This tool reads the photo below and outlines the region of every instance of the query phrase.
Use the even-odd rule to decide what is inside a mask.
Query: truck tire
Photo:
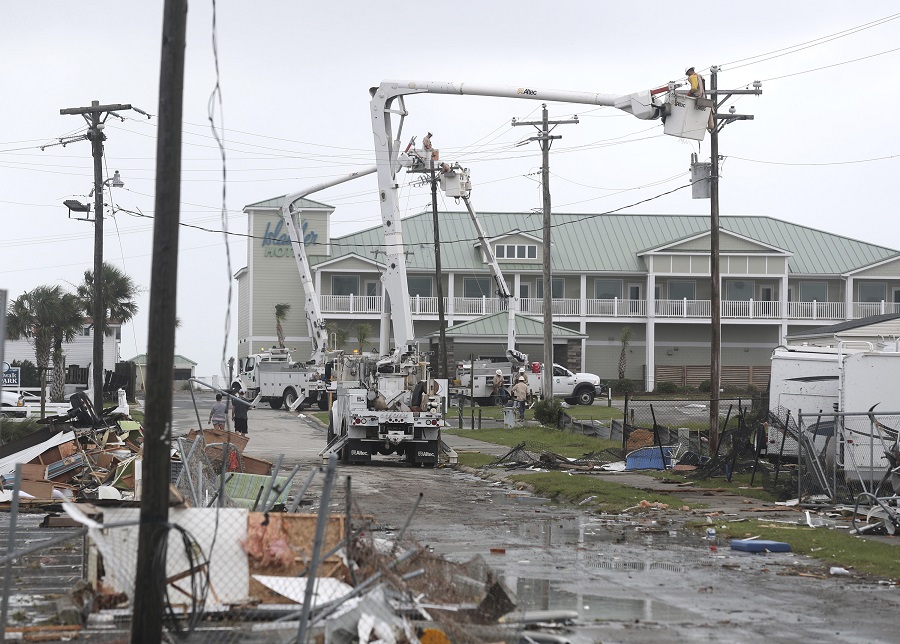
[[[274,410],[279,410],[282,406],[282,398],[272,397],[268,400],[270,407]]]
[[[318,407],[321,411],[328,411],[328,399],[327,395],[320,395],[317,403]]]
[[[595,392],[593,387],[582,387],[575,391],[575,397],[577,400],[578,404],[589,406],[593,404],[595,397]]]
[[[284,406],[289,410],[294,403],[297,399],[297,393],[293,387],[287,387],[284,392],[282,399]]]
[[[329,420],[327,430],[327,440],[326,445],[331,444],[335,437],[334,427],[333,422],[333,413],[329,413]]]
[[[231,384],[230,391],[236,393],[242,389],[243,387],[241,383],[237,381],[236,381]]]

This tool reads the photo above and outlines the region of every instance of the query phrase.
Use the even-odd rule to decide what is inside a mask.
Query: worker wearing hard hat
[[[497,369],[493,378],[492,383],[493,387],[492,392],[492,396],[495,405],[501,405],[503,402],[505,392],[503,388],[504,380],[502,369]]]
[[[705,98],[705,82],[702,76],[696,73],[693,66],[691,66],[685,69],[685,75],[687,76],[690,87],[688,94],[690,96],[700,98]]]
[[[522,381],[528,384],[528,379],[524,367],[520,367],[516,376],[515,381],[518,382]]]

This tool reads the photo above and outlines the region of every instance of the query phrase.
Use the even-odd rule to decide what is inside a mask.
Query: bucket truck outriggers
[[[337,396],[330,415],[327,445],[321,454],[324,458],[337,451],[344,462],[368,462],[374,453],[404,455],[409,463],[433,465],[438,461],[444,401],[429,372],[426,361],[415,343],[409,297],[398,193],[397,175],[403,122],[406,116],[405,96],[417,94],[475,95],[588,104],[614,107],[642,119],[657,119],[665,107],[663,98],[654,98],[649,90],[626,95],[536,89],[525,87],[478,85],[425,81],[386,81],[370,90],[370,115],[375,146],[379,201],[384,239],[384,269],[382,280],[389,308],[382,320],[382,352],[386,349],[388,317],[393,330],[393,348],[382,358],[343,355],[338,370]],[[399,124],[395,135],[391,115],[399,115]]]

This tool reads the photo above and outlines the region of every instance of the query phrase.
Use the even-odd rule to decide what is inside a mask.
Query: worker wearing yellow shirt
[[[705,83],[703,78],[695,72],[694,67],[692,66],[685,69],[685,74],[688,78],[690,89],[688,93],[689,96],[700,98],[705,98]]]

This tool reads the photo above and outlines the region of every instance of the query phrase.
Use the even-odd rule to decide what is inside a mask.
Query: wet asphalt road
[[[742,555],[719,543],[715,553],[701,536],[681,529],[684,513],[664,510],[638,517],[603,517],[517,491],[509,485],[450,468],[424,469],[410,467],[395,457],[382,457],[367,466],[338,466],[339,483],[330,504],[336,512],[345,508],[345,477],[350,475],[352,500],[358,511],[374,516],[378,534],[389,538],[403,525],[419,490],[425,495],[409,526],[410,537],[455,561],[483,558],[516,594],[520,609],[571,609],[580,612],[578,627],[566,635],[573,642],[775,642],[897,642],[895,616],[900,608],[900,591],[893,587],[851,577],[818,578],[797,576],[797,572],[821,573],[821,564],[794,554]],[[317,454],[325,445],[325,428],[309,415],[275,411],[266,406],[250,411],[248,454],[273,461],[283,454],[286,469],[301,464],[300,478],[322,462]],[[189,394],[176,394],[172,416],[176,433],[185,433],[198,423]],[[447,436],[456,449],[480,449],[501,455],[508,448]],[[312,512],[319,507],[322,476],[317,476],[308,493]],[[197,395],[201,421],[206,420],[212,395]],[[733,499],[727,513],[740,500]]]

